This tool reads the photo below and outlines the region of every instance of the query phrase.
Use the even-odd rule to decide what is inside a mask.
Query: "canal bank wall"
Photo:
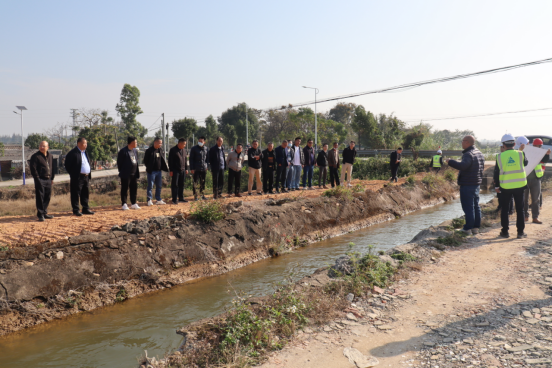
[[[205,224],[183,215],[154,217],[143,221],[135,221],[102,233],[87,233],[59,241],[43,243],[37,246],[11,249],[0,254],[0,336],[55,319],[117,303],[144,293],[165,289],[198,278],[218,275],[304,244],[328,238],[402,216],[408,213],[454,199],[457,195],[457,185],[446,181],[438,186],[418,182],[410,185],[390,185],[379,190],[354,193],[352,198],[321,197],[309,198],[296,197],[291,199],[250,202],[236,202],[225,205],[226,217],[215,223]]]

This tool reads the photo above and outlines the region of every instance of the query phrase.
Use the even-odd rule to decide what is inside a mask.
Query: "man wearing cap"
[[[513,197],[517,215],[516,225],[517,229],[517,239],[528,237],[524,232],[525,225],[523,209],[524,203],[524,192],[527,185],[527,178],[524,167],[527,166],[528,162],[523,151],[525,144],[521,144],[518,150],[513,149],[516,143],[514,137],[510,134],[505,134],[501,140],[505,149],[502,153],[498,154],[496,164],[494,171],[494,182],[499,184],[498,188],[495,183],[495,189],[497,193],[501,193],[500,200],[502,201],[501,206],[501,221],[502,229],[499,236],[509,238],[509,206],[510,198]]]
[[[531,207],[532,222],[538,224],[543,224],[539,219],[541,191],[541,180],[544,175],[543,165],[542,162],[548,162],[550,156],[551,150],[549,149],[543,159],[527,177],[527,186],[524,193],[524,204],[525,222],[529,222],[529,206]],[[541,148],[543,144],[542,138],[535,138],[532,145],[537,148]],[[529,193],[531,196],[531,202],[529,203]]]
[[[478,234],[481,223],[481,211],[479,205],[479,194],[482,181],[484,166],[484,156],[475,146],[475,138],[470,135],[464,137],[462,141],[463,154],[460,162],[455,160],[447,159],[446,161],[450,167],[459,170],[458,181],[460,188],[460,197],[462,208],[465,214],[465,224],[462,231],[467,235]]]
[[[435,173],[439,172],[443,164],[442,151],[440,150],[438,150],[436,155],[434,156],[433,156],[430,166]]]

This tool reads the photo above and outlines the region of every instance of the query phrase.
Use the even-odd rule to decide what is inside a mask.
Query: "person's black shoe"
[[[171,204],[176,205],[178,205],[178,202],[171,201]]]
[[[204,194],[203,196],[202,194],[201,198],[202,200],[206,200],[207,199]]]
[[[48,219],[52,219],[55,217],[52,215],[47,214],[43,216],[45,217],[43,218]]]
[[[508,232],[503,230],[502,230],[499,235],[501,237],[508,238],[510,237]]]
[[[517,237],[518,239],[527,238],[527,234],[523,232],[522,233],[518,233]]]
[[[88,209],[85,210],[82,210],[82,214],[89,215],[93,215],[96,213]]]
[[[278,189],[277,188],[275,192],[277,193],[275,194],[280,194],[280,190]]]
[[[74,212],[72,213],[76,216],[81,216],[84,215],[80,212]]]
[[[185,203],[187,203],[189,201],[185,199],[179,199],[178,202]]]
[[[38,217],[38,221],[40,222],[44,222],[45,221],[44,217]]]
[[[267,192],[270,194],[276,194],[272,191]]]

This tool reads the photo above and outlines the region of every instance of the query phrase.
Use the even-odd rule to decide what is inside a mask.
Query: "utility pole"
[[[72,130],[72,137],[74,137],[74,133],[75,131],[74,129],[76,125],[76,121],[77,113],[76,114],[77,109],[70,109],[72,112],[73,123]]]

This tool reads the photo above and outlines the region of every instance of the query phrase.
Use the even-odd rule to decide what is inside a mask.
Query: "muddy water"
[[[386,249],[410,241],[420,230],[463,214],[458,200],[450,203],[419,211],[397,220],[381,224],[311,245],[274,259],[267,259],[220,276],[204,279],[159,292],[144,295],[114,306],[75,316],[63,321],[55,321],[0,339],[0,367],[136,367],[136,358],[148,349],[148,356],[160,356],[177,348],[182,338],[174,333],[176,329],[191,322],[218,314],[226,308],[232,298],[231,289],[247,291],[250,295],[266,295],[274,289],[274,283],[287,276],[297,279],[333,261],[348,251],[350,242],[356,243],[355,249],[362,252],[371,244],[380,249]],[[490,199],[493,195],[485,194],[481,196],[482,202]]]

